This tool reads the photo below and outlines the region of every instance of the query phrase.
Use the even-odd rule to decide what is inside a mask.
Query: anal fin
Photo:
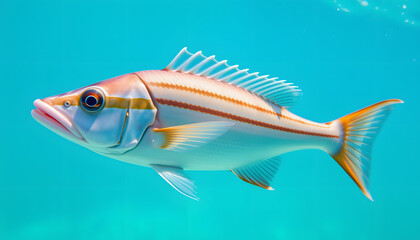
[[[232,169],[231,171],[242,180],[246,182],[268,190],[274,190],[270,185],[270,184],[278,170],[280,159],[279,157],[275,157],[264,161],[253,164],[240,168]]]

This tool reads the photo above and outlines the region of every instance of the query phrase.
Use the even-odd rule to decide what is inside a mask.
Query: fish
[[[285,80],[274,78],[227,64],[227,60],[217,61],[214,55],[206,57],[201,52],[191,53],[184,47],[164,69],[141,71],[122,75],[65,93],[41,99],[36,99],[33,103],[35,107],[31,112],[34,119],[47,128],[68,140],[87,148],[101,155],[125,162],[151,168],[176,190],[191,199],[199,200],[195,183],[188,175],[187,171],[229,171],[245,182],[269,190],[273,190],[271,184],[279,168],[282,154],[293,151],[309,149],[317,149],[328,153],[350,177],[367,198],[372,199],[369,189],[369,178],[372,143],[395,104],[404,103],[398,99],[385,100],[326,123],[318,123],[298,116],[289,111],[299,98],[301,91],[297,86]]]

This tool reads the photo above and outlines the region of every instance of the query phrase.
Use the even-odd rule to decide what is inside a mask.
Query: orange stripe
[[[246,123],[261,127],[287,132],[298,134],[308,135],[315,136],[324,137],[339,138],[339,136],[334,135],[326,134],[311,132],[300,130],[293,129],[275,125],[251,119],[217,110],[204,107],[181,102],[167,99],[156,98],[155,100],[159,103],[165,105],[186,109],[204,113],[213,115],[230,119],[237,121]]]
[[[283,113],[279,113],[254,105],[245,102],[240,100],[225,96],[215,93],[207,91],[200,89],[174,84],[159,82],[151,82],[149,83],[152,87],[153,86],[184,91],[185,91],[201,95],[216,98],[225,101],[229,102],[249,108],[254,109],[261,112],[267,113],[273,115],[292,121],[302,124],[306,125],[319,127],[324,128],[329,128],[329,126],[324,126],[310,123],[296,119],[283,115]]]
[[[110,108],[115,108],[126,109],[130,106],[130,109],[155,109],[154,105],[150,99],[138,98],[127,98],[117,97],[105,96],[105,106],[103,107]],[[81,94],[77,95],[71,95],[60,97],[53,98],[50,100],[53,106],[54,105],[64,105],[65,102],[67,102],[72,106],[77,106],[80,104],[79,100],[81,96]]]

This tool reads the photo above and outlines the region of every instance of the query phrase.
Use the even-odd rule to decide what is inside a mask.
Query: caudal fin
[[[399,103],[403,103],[403,101],[398,99],[392,99],[377,103],[352,113],[334,121],[342,125],[343,133],[343,142],[341,148],[338,152],[331,155],[336,161],[348,174],[354,181],[366,196],[372,201],[372,198],[368,188],[369,182],[369,173],[371,149],[374,139],[378,133],[384,121],[392,109],[392,105]]]

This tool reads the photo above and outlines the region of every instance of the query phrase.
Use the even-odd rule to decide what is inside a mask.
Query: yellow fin
[[[392,109],[392,105],[404,102],[398,99],[390,99],[372,105],[336,120],[340,123],[343,129],[343,142],[341,148],[338,152],[330,154],[336,161],[348,174],[362,191],[366,197],[373,201],[368,188],[369,182],[369,173],[371,148],[373,141],[378,133],[384,121]]]
[[[260,187],[269,190],[274,190],[270,185],[270,183],[273,179],[277,171],[279,166],[280,159],[279,157],[275,157],[255,164],[253,164],[240,168],[232,169],[231,171],[242,180],[246,182]]]
[[[156,136],[155,146],[163,149],[175,151],[180,151],[189,150],[194,148],[199,147],[215,139],[222,135],[231,128],[234,123],[221,121],[213,121],[209,122],[203,122],[199,123],[176,126],[164,128],[154,128],[153,131]]]

